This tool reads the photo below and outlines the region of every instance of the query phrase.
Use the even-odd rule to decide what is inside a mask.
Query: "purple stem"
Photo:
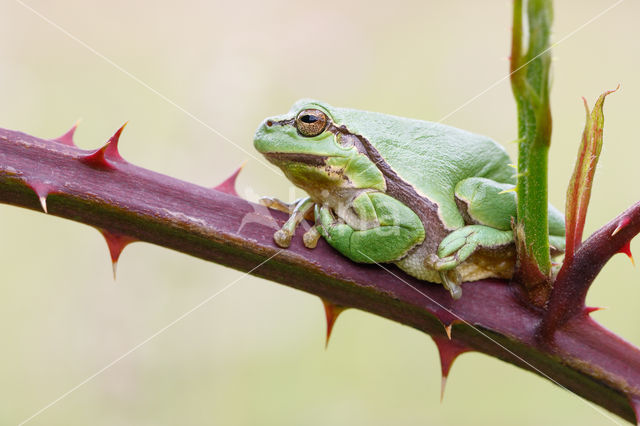
[[[551,294],[544,320],[541,326],[541,337],[550,342],[555,331],[573,317],[585,311],[585,301],[587,293],[594,280],[604,266],[614,254],[623,252],[632,238],[640,232],[640,202],[638,202],[590,236],[587,240],[582,243],[576,251],[572,260],[565,262],[558,274]]]
[[[358,308],[413,327],[435,336],[446,336],[443,324],[454,323],[452,334],[454,343],[498,358],[536,373],[632,421],[636,418],[630,401],[640,400],[640,350],[600,326],[585,315],[574,315],[555,335],[553,348],[539,342],[536,335],[544,312],[522,303],[518,288],[504,281],[494,280],[463,284],[464,296],[455,302],[441,286],[414,279],[389,265],[388,271],[377,266],[357,264],[338,254],[321,239],[316,249],[308,250],[301,242],[302,229],[296,234],[289,249],[281,250],[273,242],[273,226],[281,225],[286,218],[285,214],[266,209],[231,195],[185,182],[135,166],[105,151],[109,168],[81,160],[91,152],[57,142],[41,139],[18,132],[0,129],[0,202],[42,211],[41,205],[32,187],[39,188],[40,195],[45,195],[49,213],[94,226],[115,234],[153,243],[260,276],[319,296],[337,305]],[[587,260],[596,244],[588,241],[577,255]],[[628,240],[631,230],[631,224],[612,239],[617,242]],[[596,256],[612,255],[617,249],[609,243],[608,249],[594,250]],[[612,225],[592,238],[598,242],[598,235],[610,235]]]

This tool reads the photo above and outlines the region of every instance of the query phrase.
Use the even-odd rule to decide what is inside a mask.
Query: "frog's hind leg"
[[[495,250],[500,249],[513,243],[513,232],[500,230],[483,225],[469,225],[452,232],[443,239],[438,248],[437,255],[438,256],[434,263],[436,270],[441,272],[451,270],[470,257],[478,248],[493,249]]]
[[[466,222],[470,224],[456,230],[447,235],[441,242],[437,251],[437,257],[434,262],[436,270],[441,272],[451,270],[467,259],[479,248],[494,249],[500,249],[513,243],[513,233],[511,229],[511,219],[516,216],[516,202],[515,193],[511,191],[514,185],[501,183],[485,178],[470,178],[457,183],[455,190],[456,202]]]

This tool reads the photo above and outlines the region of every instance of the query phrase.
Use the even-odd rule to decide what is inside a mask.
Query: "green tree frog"
[[[304,244],[311,249],[321,236],[335,249],[355,262],[374,263],[393,263],[409,274],[423,280],[443,284],[455,299],[461,296],[460,282],[492,277],[510,278],[514,269],[515,247],[511,224],[516,215],[515,171],[504,149],[492,139],[442,124],[346,108],[338,108],[313,100],[300,100],[287,114],[266,119],[255,133],[254,147],[280,169],[291,182],[309,195],[290,205],[265,197],[263,204],[288,211],[291,217],[273,236],[280,247],[288,247],[297,227],[305,216],[315,218],[315,224],[303,236]],[[564,249],[564,216],[549,205],[549,236],[552,254],[560,254]]]

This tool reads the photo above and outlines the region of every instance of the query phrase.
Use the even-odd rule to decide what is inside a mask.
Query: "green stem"
[[[518,110],[518,133],[519,139],[517,191],[518,199],[516,234],[518,241],[518,274],[534,303],[542,306],[547,299],[550,289],[549,281],[550,263],[548,233],[547,165],[551,131],[551,115],[549,102],[550,32],[552,17],[552,0],[529,0],[527,10],[529,29],[529,43],[527,53],[522,55],[522,0],[514,0],[514,5],[511,67],[511,77],[512,87]]]

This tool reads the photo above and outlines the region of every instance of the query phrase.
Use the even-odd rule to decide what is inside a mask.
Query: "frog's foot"
[[[442,281],[444,287],[450,292],[451,296],[454,300],[458,300],[462,295],[462,289],[460,285],[461,279],[460,274],[454,269],[446,271],[439,271],[440,277]]]
[[[317,243],[321,236],[320,232],[318,230],[315,226],[312,226],[303,236],[303,242],[306,248],[312,249],[316,247]]]
[[[289,247],[292,238],[295,233],[297,227],[302,221],[307,213],[313,209],[314,204],[309,197],[300,199],[296,202],[294,207],[279,200],[266,198],[261,199],[260,202],[268,207],[280,210],[287,208],[287,209],[291,208],[290,212],[291,214],[288,220],[283,225],[281,229],[275,232],[273,237],[276,244],[280,247],[285,248]],[[304,239],[306,247],[313,248],[307,243],[312,244],[314,235],[306,236],[306,233]]]
[[[451,270],[470,257],[478,248],[497,249],[510,244],[513,242],[513,231],[504,231],[486,226],[482,225],[468,225],[454,231],[445,237],[440,244],[437,253],[438,257],[434,263],[435,269],[441,272]]]

